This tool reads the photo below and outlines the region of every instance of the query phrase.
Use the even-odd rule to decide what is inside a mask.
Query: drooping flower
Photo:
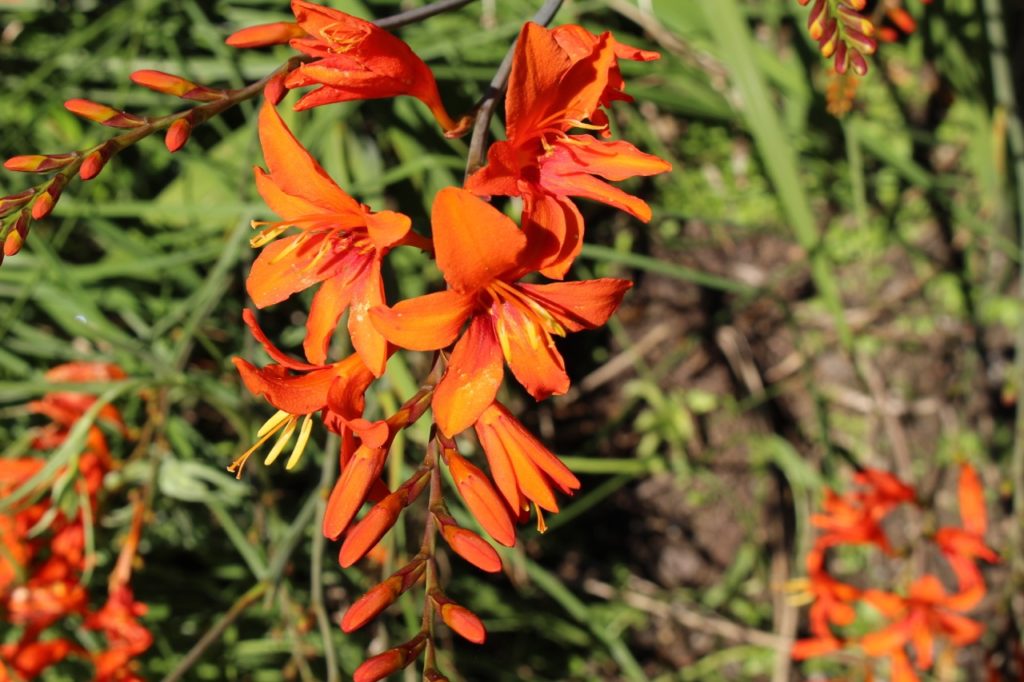
[[[394,97],[401,95],[414,96],[426,105],[449,136],[459,136],[467,130],[472,118],[468,117],[458,121],[453,120],[442,103],[435,79],[430,69],[404,41],[372,23],[337,10],[301,0],[292,0],[291,7],[297,22],[279,22],[246,28],[227,38],[228,44],[237,47],[253,47],[290,42],[291,46],[314,59],[289,74],[285,83],[288,88],[319,86],[300,99],[295,108],[300,110],[337,102]]]
[[[410,230],[410,218],[391,211],[372,212],[340,189],[294,137],[272,105],[264,104],[259,117],[260,140],[269,172],[255,169],[257,188],[271,209],[283,219],[278,222],[258,225],[264,228],[252,241],[253,246],[265,247],[253,264],[246,285],[255,305],[263,309],[315,284],[321,285],[314,297],[308,320],[304,349],[309,362],[316,365],[325,363],[328,343],[345,309],[351,308],[348,324],[354,347],[373,374],[381,375],[387,358],[386,342],[370,323],[366,313],[371,307],[385,304],[380,263],[390,248],[403,243],[422,244]],[[290,228],[298,228],[299,234],[278,238]]]
[[[597,37],[577,27],[551,30],[530,22],[524,26],[516,46],[506,99],[506,140],[493,143],[487,154],[488,164],[468,178],[466,188],[479,195],[523,196],[524,229],[539,246],[531,253],[543,275],[561,279],[582,246],[583,220],[569,197],[582,197],[609,204],[647,222],[652,215],[646,202],[605,182],[658,174],[670,170],[670,164],[623,141],[601,141],[590,135],[569,135],[571,128],[607,129],[607,116],[599,108],[615,99],[624,99],[622,78],[617,65],[618,56],[649,60],[654,54],[620,45],[607,33]]]
[[[580,488],[580,482],[563,463],[542,444],[500,403],[495,402],[484,410],[475,424],[475,430],[486,456],[496,485],[515,514],[519,515],[528,510],[531,502],[537,507],[538,528],[542,533],[546,528],[541,509],[551,512],[558,512],[558,507],[554,492],[555,488],[566,495]]]
[[[265,459],[265,464],[272,464],[283,451],[298,427],[298,436],[285,468],[291,469],[299,461],[311,434],[314,413],[321,413],[326,427],[339,431],[344,423],[361,417],[364,405],[364,394],[374,377],[357,353],[342,360],[328,364],[312,364],[292,358],[274,346],[260,328],[252,312],[247,309],[242,313],[244,321],[275,363],[259,369],[237,356],[233,361],[247,389],[254,395],[263,397],[278,410],[257,432],[258,441],[228,468],[239,476],[249,456],[277,433],[277,440]]]
[[[470,427],[493,402],[503,378],[503,357],[519,382],[537,400],[564,393],[570,384],[562,359],[551,336],[604,325],[632,283],[624,280],[609,279],[536,285],[517,281],[529,270],[526,237],[512,221],[491,206],[463,189],[447,188],[438,193],[431,213],[437,261],[449,288],[444,291],[403,301],[392,307],[371,309],[372,322],[391,343],[412,350],[435,350],[456,342],[447,367],[432,398],[433,415],[442,433],[450,437]]]
[[[897,506],[915,500],[914,489],[887,472],[869,468],[857,473],[853,480],[863,488],[841,496],[827,489],[823,503],[823,513],[812,515],[811,522],[825,532],[818,540],[818,546],[826,547],[841,544],[874,544],[887,553],[893,552],[888,539],[881,525],[884,518]]]
[[[883,629],[864,635],[859,641],[861,648],[870,656],[882,656],[903,655],[905,647],[910,646],[915,654],[915,662],[918,669],[926,670],[931,667],[934,656],[934,645],[937,638],[945,639],[955,646],[963,646],[978,640],[986,629],[982,624],[963,615],[961,607],[953,601],[937,577],[927,574],[912,583],[907,598],[877,590],[866,590],[863,596],[864,601],[872,605],[892,622]]]

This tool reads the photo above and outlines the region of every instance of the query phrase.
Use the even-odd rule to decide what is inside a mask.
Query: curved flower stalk
[[[998,555],[984,543],[987,521],[982,484],[974,468],[965,463],[960,466],[957,498],[961,517],[961,527],[945,527],[916,541],[934,544],[957,580],[956,590],[950,592],[934,572],[916,575],[905,590],[859,589],[832,576],[827,565],[827,551],[842,545],[863,544],[873,545],[891,558],[899,558],[882,524],[895,509],[918,502],[915,490],[887,472],[870,469],[857,473],[856,482],[864,488],[841,496],[827,490],[824,513],[812,517],[812,523],[822,530],[806,559],[808,592],[810,597],[810,637],[795,642],[791,656],[799,660],[842,651],[859,651],[869,659],[888,659],[892,682],[915,682],[920,679],[917,672],[932,668],[937,646],[961,647],[978,640],[984,632],[984,625],[964,615],[978,604],[986,592],[985,581],[977,561],[998,562]],[[849,636],[863,605],[873,610],[887,622],[880,629]]]

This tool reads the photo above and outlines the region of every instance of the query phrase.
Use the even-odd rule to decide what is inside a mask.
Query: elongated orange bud
[[[457,525],[454,519],[442,510],[436,508],[432,512],[444,538],[451,548],[464,559],[483,571],[493,573],[500,572],[502,567],[500,557],[491,545],[485,540],[475,533]]]
[[[106,105],[86,99],[68,99],[64,104],[65,108],[76,115],[109,127],[124,129],[140,127],[147,123],[147,119],[115,109]]]
[[[222,99],[226,96],[226,92],[197,84],[182,77],[154,70],[139,70],[132,73],[130,77],[132,81],[139,85],[161,93],[195,101],[210,102]]]
[[[33,155],[22,155],[9,158],[4,163],[4,168],[11,171],[35,173],[42,173],[62,169],[78,158],[78,153],[69,153],[65,154]]]
[[[377,682],[406,667],[419,656],[426,644],[426,635],[421,633],[411,640],[402,645],[386,651],[365,661],[354,671],[353,682]]]
[[[420,556],[385,580],[369,590],[351,605],[343,617],[341,624],[342,630],[348,634],[362,627],[395,601],[399,596],[419,581],[426,569],[426,558]]]
[[[430,596],[443,620],[451,629],[469,641],[478,644],[483,644],[486,639],[486,630],[481,620],[468,609],[454,602],[438,590],[433,590]]]
[[[239,30],[229,36],[224,42],[230,46],[238,48],[254,48],[288,43],[292,38],[300,38],[308,34],[295,22],[275,22],[266,24],[256,25]]]
[[[32,205],[31,215],[34,220],[40,220],[50,214],[59,198],[66,183],[66,178],[62,175],[56,175],[46,184],[43,191],[35,200]]]
[[[23,206],[35,195],[35,190],[31,188],[8,196],[0,197],[0,218],[9,215]]]
[[[192,127],[187,118],[182,118],[171,124],[166,133],[165,138],[165,144],[168,150],[173,153],[181,149],[188,140],[191,133]]]
[[[515,545],[515,529],[507,507],[492,485],[484,472],[466,460],[453,448],[442,449],[444,459],[450,470],[457,489],[471,512],[487,533],[499,543],[510,547]]]
[[[79,176],[83,181],[87,181],[93,178],[100,173],[107,162],[111,157],[113,153],[113,148],[110,143],[106,143],[87,155],[83,161],[79,169]]]
[[[378,503],[348,533],[339,554],[339,564],[346,569],[360,559],[375,546],[384,535],[396,522],[402,510],[416,499],[429,481],[429,470],[425,469],[420,471],[412,478]]]
[[[328,500],[323,523],[323,533],[327,538],[336,539],[348,526],[364,502],[373,482],[378,478],[386,460],[387,448],[372,448],[361,444],[352,454],[348,461],[344,463],[341,476],[335,485]]]

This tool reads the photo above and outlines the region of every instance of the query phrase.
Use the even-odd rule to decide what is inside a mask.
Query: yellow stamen
[[[283,410],[278,410],[275,414],[270,417],[260,428],[257,433],[257,437],[262,437],[267,434],[276,431],[280,424],[293,415]]]
[[[286,470],[290,470],[295,467],[303,454],[310,437],[313,423],[311,413],[305,417],[295,445],[286,463]]]
[[[264,460],[264,465],[268,466],[274,463],[290,439],[295,430],[298,421],[297,417],[288,418],[287,424],[281,432],[276,442]]]
[[[545,533],[548,529],[547,525],[545,522],[542,511],[540,507],[535,505],[535,507],[537,514],[537,529],[541,534]]]

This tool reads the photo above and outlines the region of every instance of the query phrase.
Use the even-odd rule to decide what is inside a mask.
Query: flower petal
[[[233,361],[247,389],[254,395],[263,397],[276,408],[294,415],[308,414],[320,410],[326,405],[328,391],[337,374],[333,367],[327,367],[296,375],[289,375],[285,367],[278,365],[270,365],[260,370],[241,358],[235,357]]]
[[[542,306],[561,324],[568,330],[573,332],[603,326],[619,305],[626,292],[632,287],[632,283],[627,280],[607,278],[586,281],[553,283],[542,285],[520,284],[516,285]]]
[[[530,261],[541,274],[552,279],[562,279],[582,249],[584,233],[584,220],[573,202],[566,198],[545,193],[535,194],[524,194],[524,207],[522,221],[528,244],[527,248]]]
[[[542,400],[552,395],[562,395],[568,390],[570,383],[565,370],[564,361],[548,331],[531,315],[518,306],[510,303],[504,303],[492,308],[495,330],[505,359],[516,378],[536,401]]]
[[[455,346],[444,375],[435,390],[432,400],[435,421],[443,434],[451,438],[473,425],[480,415],[494,400],[503,378],[503,368],[501,352],[490,319],[485,316],[476,316],[471,321],[466,333]]]
[[[370,309],[370,318],[375,328],[390,342],[402,348],[422,351],[443,348],[455,341],[466,319],[476,305],[474,297],[448,290],[405,300],[389,308],[383,306]]]
[[[284,123],[274,107],[266,102],[260,112],[258,122],[259,137],[271,179],[284,193],[301,198],[330,212],[364,214],[362,206],[339,187],[298,141]]]
[[[278,239],[264,247],[253,263],[246,284],[247,293],[259,309],[282,301],[294,294],[337,274],[347,268],[357,267],[362,255],[346,249],[340,250],[333,248],[333,235],[307,235],[303,234]]]
[[[526,237],[513,221],[493,207],[466,190],[450,187],[441,190],[436,196],[432,211],[433,234],[438,265],[450,287],[458,292],[473,293],[520,266],[520,259],[526,245]]]
[[[306,325],[307,331],[303,344],[306,357],[311,363],[322,364],[326,361],[329,344],[337,328],[339,320],[350,303],[352,296],[354,282],[362,276],[363,270],[352,267],[324,280],[313,297]]]
[[[367,269],[354,285],[348,322],[348,328],[353,345],[375,377],[383,374],[388,358],[388,342],[372,323],[369,314],[370,310],[377,307],[384,308],[386,302],[384,296],[380,270],[381,264],[379,259],[375,258],[370,261]]]

